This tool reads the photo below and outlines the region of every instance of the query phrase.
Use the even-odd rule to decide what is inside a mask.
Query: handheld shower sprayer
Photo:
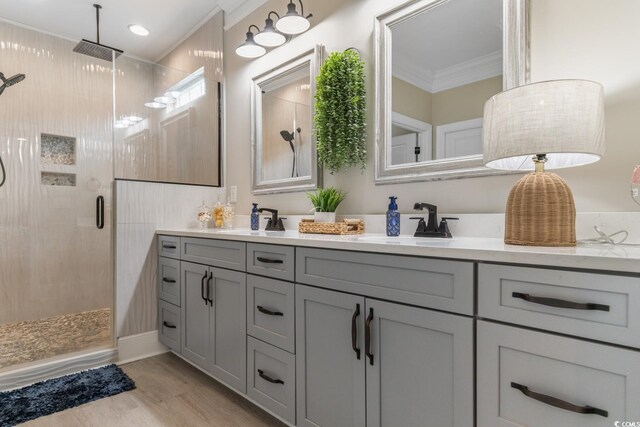
[[[280,134],[285,141],[289,143],[293,153],[293,160],[292,173],[291,177],[298,176],[296,169],[297,158],[295,144],[294,146],[295,134],[286,130],[281,130]],[[299,126],[296,130],[297,133],[300,134],[302,129]]]
[[[21,82],[26,78],[26,74],[17,74],[11,77],[7,78],[5,77],[4,73],[0,72],[0,81],[3,83],[0,87],[0,96],[5,90],[5,89]],[[6,181],[6,172],[4,164],[0,155],[0,173],[2,174],[2,178],[0,180],[0,188],[4,185]]]

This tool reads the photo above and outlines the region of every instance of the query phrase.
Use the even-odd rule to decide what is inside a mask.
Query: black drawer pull
[[[257,261],[264,263],[273,264],[282,264],[285,262],[282,260],[276,259],[272,259],[261,257],[256,257]]]
[[[258,311],[267,315],[276,316],[282,316],[285,315],[281,312],[276,312],[266,309],[265,308],[261,306],[257,306]]]
[[[161,280],[166,283],[176,283],[176,280],[172,279],[164,278]]]
[[[162,245],[163,249],[176,249],[178,248],[174,245],[164,244]]]
[[[171,329],[175,329],[177,327],[174,325],[172,325],[165,321],[163,321],[163,326],[164,326]]]
[[[519,298],[532,303],[553,307],[580,310],[596,310],[610,312],[610,305],[605,305],[593,303],[579,303],[558,299],[532,296],[528,294],[517,292],[513,292],[511,297]]]
[[[284,381],[283,381],[279,379],[274,379],[266,375],[263,370],[259,369],[257,370],[259,375],[259,376],[269,383],[278,384],[283,384],[284,386]]]
[[[371,321],[373,320],[374,314],[373,308],[370,308],[370,312],[365,322],[365,355],[370,359],[370,365],[374,365],[374,356],[371,352]]]
[[[356,354],[359,361],[361,357],[361,352],[357,345],[357,319],[360,314],[360,304],[356,304],[356,308],[352,316],[351,334],[352,342],[352,349]]]
[[[608,417],[608,411],[588,406],[578,406],[554,397],[530,391],[528,387],[511,381],[511,387],[521,391],[526,396],[540,402],[562,409],[572,412],[583,414],[592,414],[604,417]]]
[[[208,300],[205,296],[205,280],[206,280],[208,275],[208,271],[205,271],[205,273],[201,280],[201,297],[204,301],[206,306],[208,304]]]

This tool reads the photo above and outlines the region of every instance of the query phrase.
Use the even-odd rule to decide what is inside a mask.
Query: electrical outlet
[[[232,203],[237,203],[237,186],[230,186],[229,193],[229,202]]]

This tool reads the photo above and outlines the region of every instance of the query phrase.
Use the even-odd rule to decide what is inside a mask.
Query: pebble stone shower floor
[[[10,366],[71,353],[91,348],[110,345],[111,341],[111,309],[102,309],[52,317],[45,319],[6,324],[0,324],[0,369]]]

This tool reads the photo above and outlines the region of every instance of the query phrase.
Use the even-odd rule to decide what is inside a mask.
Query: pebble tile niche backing
[[[42,133],[41,136],[40,159],[41,164],[46,165],[57,165],[72,166],[76,164],[76,155],[75,157],[76,142],[75,138]],[[76,174],[68,173],[53,172],[41,171],[41,184],[51,186],[76,186]]]

